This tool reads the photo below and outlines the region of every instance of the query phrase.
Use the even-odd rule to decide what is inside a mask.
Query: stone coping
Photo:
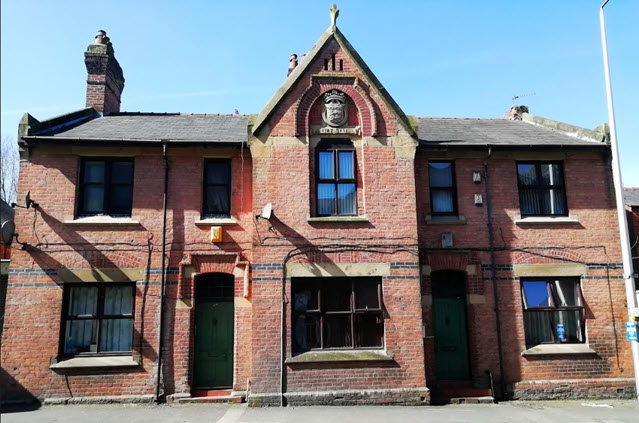
[[[116,368],[137,367],[141,364],[139,358],[135,358],[132,356],[101,356],[99,357],[77,357],[62,361],[56,362],[52,362],[49,367],[52,369],[67,369],[90,368]]]
[[[466,225],[466,220],[465,216],[461,215],[455,216],[436,216],[426,215],[426,224],[431,225]]]
[[[226,226],[237,225],[238,221],[233,216],[228,218],[207,218],[195,220],[194,224],[200,226]]]
[[[394,361],[394,356],[382,350],[351,350],[349,351],[316,351],[303,353],[286,359],[286,364],[307,363],[338,362],[359,361]]]
[[[72,218],[67,218],[63,221],[65,225],[85,225],[126,226],[137,226],[141,225],[139,219],[135,217],[122,217],[100,216],[88,216],[90,217]]]
[[[538,345],[526,350],[521,353],[522,356],[531,356],[554,355],[573,355],[598,354],[586,344],[546,344],[544,345]]]
[[[520,217],[515,219],[514,223],[518,225],[527,224],[578,224],[579,220],[577,216],[571,215],[569,216],[550,216],[528,217]]]
[[[359,216],[337,216],[315,217],[308,217],[307,220],[308,223],[339,223],[344,222],[365,223],[370,221],[366,214]]]

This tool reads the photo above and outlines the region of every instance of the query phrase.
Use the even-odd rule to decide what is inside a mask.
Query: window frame
[[[358,201],[357,194],[358,190],[357,181],[357,152],[351,140],[349,139],[323,139],[315,150],[315,216],[321,217],[340,216],[358,216]],[[332,214],[321,214],[319,210],[319,184],[333,184],[335,188],[334,207],[335,212]],[[355,189],[354,192],[354,214],[339,213],[339,207],[338,188],[340,184],[353,184]],[[353,178],[340,178],[339,173],[339,152],[351,152],[353,159]],[[320,178],[320,152],[332,152],[333,178]]]
[[[202,177],[202,204],[201,219],[218,219],[231,218],[232,204],[232,184],[233,180],[232,169],[232,159],[228,158],[204,158]],[[228,186],[228,214],[224,214],[218,213],[219,214],[207,213],[206,209],[207,199],[207,188],[210,186]],[[229,175],[229,180],[228,184],[216,184],[212,183],[210,185],[207,181],[208,172],[207,171],[207,166],[213,163],[220,163],[228,165]]]
[[[133,206],[134,183],[135,175],[135,162],[134,157],[93,157],[83,156],[80,161],[80,167],[78,183],[78,190],[76,210],[76,218],[96,216],[127,217],[131,217]],[[102,212],[86,212],[84,209],[84,202],[86,194],[85,187],[89,185],[100,185],[97,183],[83,182],[86,175],[85,163],[92,161],[100,161],[104,162],[104,181],[101,185],[103,186],[103,203]],[[128,213],[113,213],[111,209],[111,192],[113,186],[131,186],[131,198]],[[130,162],[132,166],[131,175],[131,179],[129,184],[121,183],[113,183],[111,180],[113,164],[116,162]]]
[[[453,160],[428,160],[429,184],[429,192],[430,200],[431,216],[457,216],[459,215],[457,199],[455,161]],[[449,164],[451,165],[452,187],[433,187],[430,175],[430,167],[431,163]],[[451,192],[452,196],[452,204],[453,212],[435,212],[433,206],[433,191],[446,192]]]
[[[137,288],[135,282],[73,282],[64,284],[60,330],[59,345],[59,350],[58,357],[64,358],[110,356],[131,356],[134,348],[133,343],[135,336],[135,320]],[[66,338],[66,322],[75,320],[96,321],[96,352],[82,352],[75,354],[70,354],[65,352]],[[133,326],[131,343],[132,349],[129,351],[100,351],[101,335],[101,320],[108,320],[133,320]],[[97,287],[98,291],[97,306],[95,315],[87,316],[79,315],[73,316],[69,316],[70,298],[72,288],[82,288],[84,287]],[[131,314],[108,315],[104,314],[104,300],[106,288],[115,286],[127,287],[132,287],[132,293]]]
[[[581,287],[581,279],[578,277],[526,277],[520,279],[520,290],[522,301],[522,315],[524,326],[524,338],[526,333],[525,322],[525,313],[545,312],[549,313],[548,324],[549,322],[552,342],[530,343],[525,338],[526,348],[538,345],[578,344],[586,344],[585,317],[585,301]],[[556,324],[554,313],[558,311],[579,311],[580,331],[582,341],[561,341],[556,335]],[[547,291],[549,295],[550,306],[528,306],[524,289],[524,282],[545,282]],[[557,295],[554,284],[555,281],[568,281],[576,284],[579,304],[574,306],[567,306],[557,305],[555,299]]]
[[[318,351],[338,351],[361,350],[381,350],[385,348],[385,330],[383,292],[383,282],[381,277],[298,277],[291,280],[291,291],[293,299],[291,313],[291,338],[292,344],[291,349],[294,355]],[[324,317],[334,315],[350,315],[351,346],[345,347],[324,347]],[[320,335],[319,340],[320,347],[303,350],[296,349],[295,326],[296,317],[300,314],[319,316]],[[357,335],[355,320],[355,315],[378,315],[381,320],[381,341],[379,346],[365,346],[359,347],[355,346]],[[350,283],[349,305],[350,311],[329,311],[324,309],[322,299],[328,279],[333,284]],[[299,283],[302,287],[314,283],[318,285],[317,296],[317,309],[307,309],[304,313],[296,312],[294,304],[294,297],[296,292],[300,287]],[[377,294],[378,308],[356,308],[357,303],[355,285],[357,283],[373,283],[377,284]]]
[[[517,180],[519,199],[519,206],[521,217],[542,217],[565,216],[569,216],[569,208],[567,202],[566,188],[565,173],[563,167],[563,162],[559,160],[539,161],[541,160],[525,160],[523,161],[516,161],[516,166]],[[522,206],[523,194],[523,190],[536,190],[535,196],[537,201],[541,200],[539,192],[546,192],[550,190],[561,190],[562,194],[562,198],[565,206],[565,213],[556,213],[524,214]],[[542,183],[541,165],[557,165],[561,175],[562,185],[548,185]],[[519,165],[534,165],[537,178],[537,184],[533,185],[524,185],[520,178]]]

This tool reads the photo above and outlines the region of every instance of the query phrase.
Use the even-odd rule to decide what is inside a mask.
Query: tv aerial
[[[515,101],[520,98],[528,97],[536,95],[536,93],[529,93],[520,95],[514,95],[511,99],[514,107],[515,104]]]

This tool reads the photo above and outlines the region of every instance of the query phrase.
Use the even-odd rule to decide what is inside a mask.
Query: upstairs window
[[[357,214],[356,197],[357,199],[356,182],[355,151],[352,144],[349,140],[333,142],[322,142],[317,150],[316,165],[317,216],[329,216],[340,215],[351,216]]]
[[[526,343],[528,347],[544,343],[584,343],[584,302],[578,278],[525,278],[521,282],[525,335]]]
[[[130,217],[132,209],[133,179],[133,158],[104,158],[100,159],[90,158],[83,158],[81,164],[79,194],[77,213],[78,217],[105,215],[117,217]]]
[[[429,180],[430,186],[431,216],[455,216],[458,214],[457,205],[455,181],[454,162],[446,161],[429,162]]]
[[[231,215],[231,164],[230,160],[211,159],[205,161],[204,166],[203,206],[203,218],[229,218]]]
[[[518,184],[521,216],[567,216],[568,214],[564,183],[564,176],[561,162],[517,162]]]
[[[127,353],[132,352],[133,335],[135,287],[133,283],[92,283],[90,284],[64,284],[64,295],[61,352],[66,357],[81,355]]]
[[[381,278],[369,277],[357,277],[346,278],[327,277],[323,278],[294,278],[292,284],[293,293],[292,318],[293,351],[298,352],[327,349],[361,349],[382,348],[384,343],[384,326]]]

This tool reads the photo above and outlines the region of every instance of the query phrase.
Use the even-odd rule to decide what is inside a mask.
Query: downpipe
[[[158,358],[155,400],[157,404],[161,403],[160,393],[161,389],[162,359],[163,344],[165,327],[164,318],[164,306],[166,279],[166,235],[167,213],[168,188],[169,166],[167,152],[168,140],[164,140],[163,144],[164,174],[163,209],[162,244],[161,286],[160,303],[158,350]]]
[[[502,340],[500,314],[499,307],[499,296],[496,271],[496,266],[493,223],[492,218],[492,209],[490,183],[488,168],[488,161],[492,155],[492,148],[489,145],[488,154],[483,163],[486,198],[487,224],[489,239],[491,270],[491,277],[493,289],[494,303],[494,308],[496,327],[499,366],[500,372],[500,376],[499,399],[505,398],[505,380],[503,360]],[[492,375],[490,378],[492,386]]]

